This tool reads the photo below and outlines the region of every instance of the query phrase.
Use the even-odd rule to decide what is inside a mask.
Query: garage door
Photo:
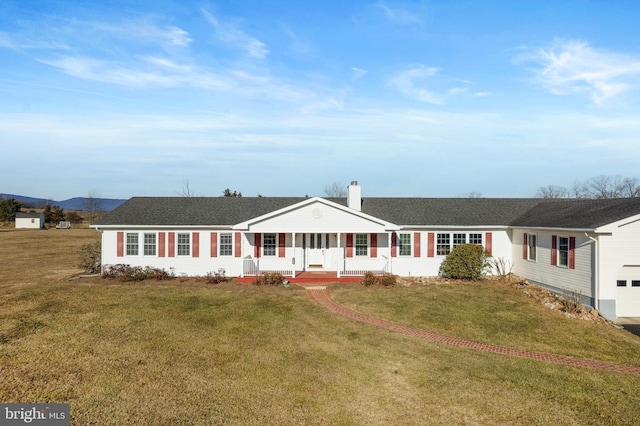
[[[640,317],[640,276],[638,279],[630,280],[618,280],[617,285],[616,316],[620,317]]]

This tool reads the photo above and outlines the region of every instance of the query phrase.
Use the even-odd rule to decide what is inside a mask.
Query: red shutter
[[[192,235],[193,242],[192,253],[192,257],[199,257],[199,232],[193,232]]]
[[[557,254],[558,256],[557,249],[557,237],[556,235],[552,235],[552,239],[551,246],[552,244],[551,251],[551,264],[555,266],[556,264],[557,266]]]
[[[574,237],[569,237],[569,248],[568,261],[569,265],[568,265],[570,269],[575,269],[575,254],[576,238]]]
[[[216,232],[212,232],[210,236],[210,247],[211,257],[217,257],[218,255],[218,233]]]
[[[428,235],[428,254],[427,252],[428,257],[434,257],[435,253],[435,235],[433,232],[429,232]]]
[[[420,257],[421,255],[421,235],[419,232],[415,232],[414,235],[414,257]]]
[[[175,232],[169,232],[168,235],[169,248],[168,249],[168,257],[175,257]]]
[[[391,234],[391,256],[393,257],[397,257],[397,235],[395,232]]]
[[[485,237],[485,250],[488,252],[491,257],[492,254],[492,233],[490,232],[486,232]]]
[[[117,257],[123,257],[124,255],[124,233],[122,232],[117,232]]]
[[[347,234],[346,237],[346,257],[353,257],[353,234]]]
[[[286,234],[284,233],[279,233],[278,236],[278,257],[285,257],[285,252]]]
[[[235,257],[241,257],[242,245],[242,234],[236,231],[234,239],[235,243]]]
[[[523,259],[527,260],[528,258],[528,235],[529,234],[525,233],[523,235]]]
[[[371,233],[370,235],[371,255],[372,258],[376,258],[377,256],[377,234],[375,233]]]
[[[158,245],[158,252],[159,257],[165,257],[166,253],[166,233],[161,231],[158,235],[159,242]]]
[[[254,236],[254,256],[255,258],[259,258],[260,257],[261,237],[261,233],[255,233]]]

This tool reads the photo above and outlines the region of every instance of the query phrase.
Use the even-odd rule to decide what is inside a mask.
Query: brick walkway
[[[307,295],[316,303],[339,315],[352,320],[416,338],[457,347],[523,358],[569,366],[587,368],[595,370],[635,375],[640,377],[640,367],[610,363],[601,361],[523,350],[447,336],[399,324],[369,316],[352,310],[334,301],[326,288],[317,288],[307,288]]]

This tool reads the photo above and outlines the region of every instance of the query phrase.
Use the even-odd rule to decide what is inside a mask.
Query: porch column
[[[388,232],[388,249],[389,269],[389,273],[393,274],[393,270],[392,259],[393,259],[392,254],[392,236],[393,232]]]
[[[341,244],[340,246],[341,240],[341,234],[339,231],[337,234],[337,243],[338,259],[337,278],[341,278],[341,271],[343,267],[343,262],[344,262],[341,249]]]
[[[245,270],[244,257],[244,245],[245,233],[243,232],[241,232],[241,242],[240,246],[241,250],[241,263],[242,267],[241,272],[241,276],[243,279]]]
[[[292,255],[293,253],[292,260],[292,278],[296,278],[296,266],[295,262],[296,252],[296,234],[294,231],[292,234]]]

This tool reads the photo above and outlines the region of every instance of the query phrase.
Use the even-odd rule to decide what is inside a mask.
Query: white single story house
[[[227,275],[245,279],[266,272],[279,272],[293,280],[310,271],[332,272],[337,279],[362,276],[368,271],[406,276],[436,276],[444,259],[455,245],[470,243],[482,245],[495,257],[513,266],[512,273],[555,290],[580,291],[585,301],[611,320],[619,316],[640,316],[640,198],[604,200],[560,200],[501,198],[363,198],[358,182],[351,182],[347,198],[229,197],[134,197],[104,216],[91,227],[102,231],[102,265],[126,264],[174,270],[178,274],[202,276],[223,268]]]
[[[15,228],[41,229],[45,229],[45,219],[43,213],[34,213],[20,212],[16,212],[15,224]]]

